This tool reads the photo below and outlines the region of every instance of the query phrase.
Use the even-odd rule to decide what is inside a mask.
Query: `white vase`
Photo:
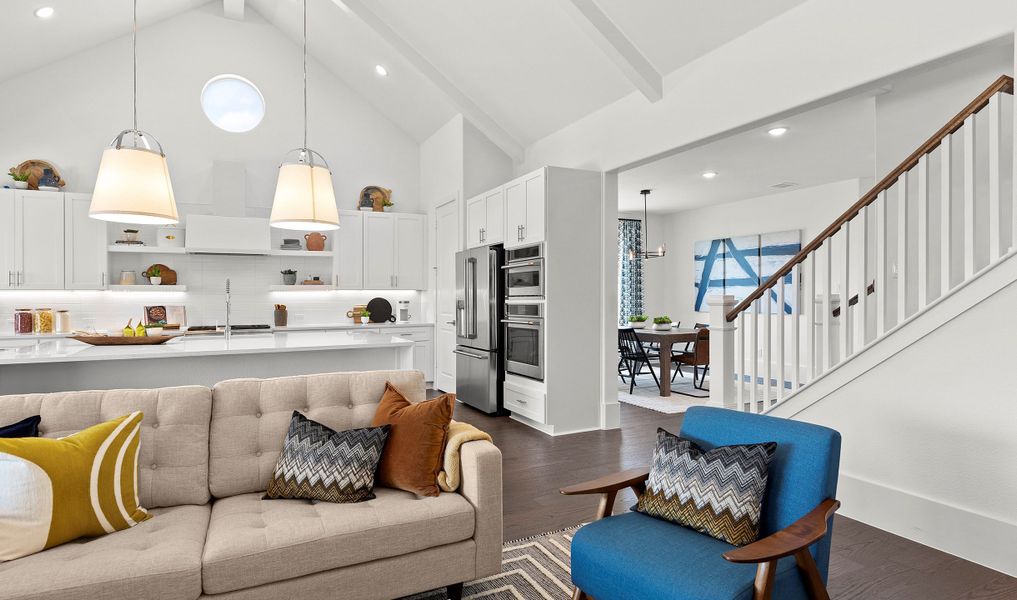
[[[646,321],[641,321],[643,322],[629,322],[629,326],[634,329],[644,329],[646,326]]]
[[[14,188],[23,190],[28,188],[28,182],[26,181],[15,181],[14,184]]]
[[[150,277],[151,284],[154,285],[161,285],[162,281],[161,275],[160,277]]]
[[[667,331],[671,329],[673,324],[669,323],[657,324],[656,323],[652,326],[654,330],[663,331]]]

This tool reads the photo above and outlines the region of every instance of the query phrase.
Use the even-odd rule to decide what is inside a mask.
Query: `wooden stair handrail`
[[[824,242],[835,234],[847,222],[856,216],[864,208],[876,200],[882,192],[887,190],[898,181],[899,177],[914,168],[922,157],[937,148],[946,137],[959,129],[968,117],[977,113],[988,104],[989,100],[997,93],[1001,92],[1010,94],[1014,94],[1014,78],[1003,74],[970,103],[855,203],[851,207],[779,269],[746,298],[726,314],[727,322],[733,321],[756,300],[790,273],[794,266],[802,262]]]

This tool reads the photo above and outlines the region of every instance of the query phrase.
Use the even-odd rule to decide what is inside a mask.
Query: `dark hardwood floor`
[[[503,454],[505,540],[511,540],[572,526],[592,517],[597,501],[595,497],[566,497],[557,493],[560,486],[585,481],[614,471],[649,464],[657,427],[676,432],[680,427],[682,415],[667,415],[623,404],[621,408],[621,429],[551,437],[506,418],[494,418],[462,405],[457,405],[455,419],[475,425],[490,434]],[[1017,580],[994,571],[841,516],[836,516],[829,588],[833,599],[949,600],[974,599],[1017,600]],[[624,511],[635,502],[634,494],[627,490],[617,501],[615,511]]]

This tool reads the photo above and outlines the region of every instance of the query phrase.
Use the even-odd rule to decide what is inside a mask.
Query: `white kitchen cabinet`
[[[15,203],[14,190],[0,189],[0,276],[0,289],[9,289],[17,287],[16,278],[17,267],[15,260]]]
[[[434,381],[434,341],[431,327],[408,327],[406,328],[393,328],[380,330],[382,332],[414,341],[413,356],[413,368],[422,371],[425,375],[425,381]]]
[[[372,213],[364,215],[364,289],[396,289],[419,290],[426,288],[426,275],[425,217],[423,215],[404,213]]]
[[[468,200],[466,206],[467,248],[500,243],[505,239],[504,233],[505,223],[505,201],[503,189],[500,187]]]
[[[340,218],[341,228],[333,234],[333,244],[335,284],[337,289],[364,289],[364,269],[365,265],[364,242],[364,217],[365,213],[357,211],[340,211]]]
[[[3,288],[36,289],[62,289],[64,285],[64,252],[65,244],[64,221],[64,194],[59,192],[13,191],[4,190],[0,199],[0,266],[6,274],[1,283]]]
[[[504,246],[508,249],[545,241],[545,170],[541,169],[511,181],[504,186],[505,220]]]
[[[398,289],[421,290],[427,288],[426,274],[425,215],[395,213],[395,283],[394,287]]]
[[[67,193],[65,197],[64,222],[65,242],[64,267],[64,288],[74,290],[104,290],[108,284],[107,235],[106,222],[90,218],[88,214],[92,195]]]

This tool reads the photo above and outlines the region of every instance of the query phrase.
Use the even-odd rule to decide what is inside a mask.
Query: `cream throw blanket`
[[[472,441],[492,441],[491,436],[470,424],[454,421],[450,422],[444,454],[444,462],[443,469],[438,476],[438,485],[444,492],[455,492],[461,483],[460,458],[460,449],[462,444]]]

